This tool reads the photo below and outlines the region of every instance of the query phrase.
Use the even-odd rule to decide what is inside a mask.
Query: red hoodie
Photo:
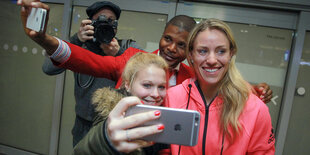
[[[188,146],[181,146],[180,154],[204,154],[201,152],[205,152],[205,155],[221,155],[219,154],[240,155],[248,154],[265,155],[274,154],[275,150],[274,143],[274,136],[272,128],[271,120],[268,108],[258,97],[252,94],[249,95],[247,102],[243,111],[239,118],[239,121],[242,128],[240,131],[238,136],[232,144],[225,135],[223,140],[223,132],[220,132],[220,126],[219,122],[220,118],[221,110],[223,103],[222,99],[218,96],[206,107],[198,88],[197,87],[193,79],[187,79],[181,84],[169,89],[167,94],[168,94],[166,106],[176,108],[186,109],[187,104],[188,105],[188,109],[197,110],[201,116],[198,143],[197,145],[192,147]],[[179,145],[171,145],[171,153],[174,155],[178,155]],[[193,87],[189,90],[189,83]],[[232,131],[230,126],[228,131]],[[222,154],[221,151],[222,146],[223,148]]]

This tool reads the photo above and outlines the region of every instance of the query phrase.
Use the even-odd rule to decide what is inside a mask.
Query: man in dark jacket
[[[106,1],[101,1],[93,4],[86,9],[86,12],[89,17],[89,19],[82,20],[79,31],[70,38],[70,42],[74,44],[87,49],[97,54],[102,55],[117,56],[122,54],[126,49],[130,47],[139,48],[135,41],[128,39],[118,40],[115,36],[117,29],[117,22],[120,16],[121,12],[120,8],[116,5],[110,2]],[[76,102],[75,108],[76,116],[74,126],[72,130],[73,140],[73,146],[75,146],[84,136],[89,130],[92,125],[94,116],[94,110],[93,106],[90,101],[92,96],[93,92],[99,88],[106,87],[115,87],[115,82],[108,79],[102,78],[95,78],[95,77],[78,73],[74,73],[75,82],[74,91],[75,98]],[[46,58],[42,67],[43,72],[49,75],[56,75],[62,73],[65,69],[54,66],[50,59]],[[102,25],[106,24],[110,24],[111,29],[105,27],[98,30],[98,23]],[[95,41],[94,36],[99,36]],[[103,38],[107,40],[99,40]],[[95,35],[100,33],[102,35]]]

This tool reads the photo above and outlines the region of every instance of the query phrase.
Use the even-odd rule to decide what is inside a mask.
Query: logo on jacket
[[[180,124],[176,124],[174,127],[174,130],[177,131],[181,131],[181,125]]]
[[[269,144],[275,140],[275,138],[273,128],[271,129],[271,133],[269,137],[268,144]]]

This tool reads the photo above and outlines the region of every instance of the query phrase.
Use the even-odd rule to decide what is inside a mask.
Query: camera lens
[[[95,33],[94,35],[97,41],[101,43],[105,43],[107,44],[111,42],[115,35],[114,30],[112,26],[107,24],[101,24],[96,28]]]
[[[97,42],[102,43],[109,44],[115,36],[114,28],[115,30],[117,26],[117,21],[112,21],[112,20],[107,18],[103,15],[100,15],[97,20],[94,20],[92,25],[94,26],[94,41]]]

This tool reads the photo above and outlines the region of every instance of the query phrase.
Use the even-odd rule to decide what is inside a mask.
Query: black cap
[[[86,9],[86,12],[90,19],[92,19],[93,16],[104,7],[108,7],[109,8],[115,13],[117,20],[119,19],[121,12],[121,11],[120,7],[111,2],[107,1],[99,1],[101,2],[96,2],[90,6]]]

